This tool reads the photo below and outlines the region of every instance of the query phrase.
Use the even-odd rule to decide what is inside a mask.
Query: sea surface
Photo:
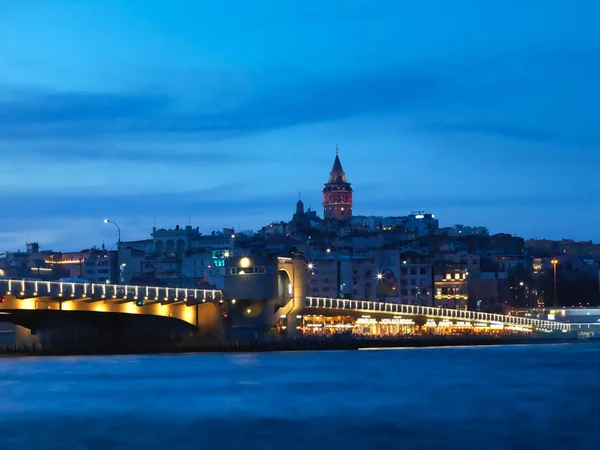
[[[362,449],[600,449],[600,345],[594,344],[549,345],[241,354],[198,354],[145,356],[0,358],[0,449],[163,449],[167,450],[186,449]]]

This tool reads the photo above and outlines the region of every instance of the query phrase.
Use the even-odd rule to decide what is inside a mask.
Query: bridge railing
[[[552,321],[490,313],[415,305],[345,299],[314,297],[307,297],[307,308],[331,309],[378,313],[417,315],[448,320],[453,319],[463,321],[507,325],[512,326],[529,327],[547,330],[559,330],[569,331],[571,326],[567,323],[561,323]]]
[[[0,296],[10,295],[21,298],[40,297],[49,297],[67,300],[84,298],[89,299],[111,301],[109,300],[132,301],[141,300],[151,302],[190,302],[195,303],[219,301],[223,300],[223,293],[219,290],[211,290],[131,285],[109,284],[99,284],[79,282],[41,281],[18,279],[0,279]]]

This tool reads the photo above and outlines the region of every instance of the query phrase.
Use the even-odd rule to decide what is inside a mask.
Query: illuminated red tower
[[[323,197],[324,219],[329,220],[336,220],[341,221],[350,220],[352,216],[352,192],[351,184],[348,183],[339,158],[339,152],[336,144],[336,155],[332,169],[330,173],[329,179],[323,190]]]

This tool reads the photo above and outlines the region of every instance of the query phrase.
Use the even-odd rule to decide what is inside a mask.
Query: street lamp
[[[104,219],[104,223],[110,223],[114,224],[117,228],[118,232],[118,243],[117,247],[119,248],[120,247],[121,239],[121,233],[120,228],[117,223],[108,219]]]
[[[557,266],[559,262],[557,259],[553,259],[550,261],[553,265],[554,279],[554,306],[558,306],[557,299]]]

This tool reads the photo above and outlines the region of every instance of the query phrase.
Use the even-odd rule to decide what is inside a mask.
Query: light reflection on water
[[[479,449],[531,448],[600,449],[600,440],[595,431],[600,415],[600,344],[555,345],[416,349],[404,350],[182,355],[0,359],[0,449],[141,448],[275,449],[318,448],[371,449],[383,444],[387,448],[464,448]]]

